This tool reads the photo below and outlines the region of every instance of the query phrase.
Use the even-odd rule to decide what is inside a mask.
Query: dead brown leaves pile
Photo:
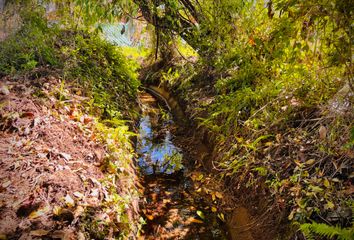
[[[71,105],[65,104],[52,93],[60,88],[61,80],[54,72],[45,76],[31,80],[27,77],[20,77],[14,78],[6,77],[0,80],[0,208],[0,239],[40,239],[45,236],[51,239],[84,239],[90,234],[85,232],[85,227],[83,221],[89,207],[92,218],[99,218],[103,213],[102,199],[107,198],[107,192],[101,181],[105,176],[100,167],[103,159],[107,151],[104,145],[95,139],[93,118],[87,115],[76,116],[76,106],[87,99],[83,97],[71,94],[66,90],[66,96],[70,96],[67,101]]]

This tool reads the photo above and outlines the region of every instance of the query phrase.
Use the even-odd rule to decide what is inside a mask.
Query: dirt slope
[[[103,162],[108,147],[96,138],[94,117],[83,114],[77,108],[87,100],[83,97],[71,93],[63,87],[62,82],[56,74],[46,72],[44,76],[31,81],[31,75],[14,78],[8,77],[1,79],[0,86],[0,213],[0,239],[82,239],[86,237],[101,239],[100,231],[109,237],[119,233],[123,227],[119,227],[117,216],[108,206],[109,193],[103,179],[108,176],[102,169]],[[137,213],[137,207],[133,208],[126,213],[131,220]],[[93,221],[105,223],[93,225]],[[32,77],[39,74],[35,73]]]

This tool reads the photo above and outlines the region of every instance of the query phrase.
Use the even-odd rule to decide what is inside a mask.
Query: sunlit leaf
[[[310,165],[314,164],[316,160],[314,159],[309,159],[311,160],[307,160],[305,163],[306,165]]]
[[[320,187],[316,186],[310,186],[309,188],[314,192],[321,192],[324,190]]]
[[[79,199],[83,199],[84,197],[84,195],[82,193],[78,192],[74,192],[73,195]]]
[[[37,210],[33,212],[29,215],[29,219],[34,219],[42,216],[46,214],[51,210],[49,206],[44,206],[46,207],[40,208]]]
[[[61,214],[62,208],[59,206],[54,206],[53,210],[53,214],[57,216],[59,216]]]
[[[69,194],[67,194],[64,199],[67,206],[71,207],[75,206],[75,202],[71,197]]]
[[[324,186],[328,188],[330,187],[330,183],[326,177],[323,182]]]
[[[325,209],[333,209],[335,206],[333,202],[329,201],[327,201],[327,203],[325,205]]]
[[[220,199],[224,198],[223,197],[223,195],[219,192],[215,192],[215,196]]]
[[[216,197],[214,192],[211,193],[212,199],[212,201],[215,201]]]
[[[204,175],[200,173],[197,178],[196,180],[199,181],[203,180],[204,176]]]
[[[225,217],[223,213],[219,213],[218,216],[218,218],[224,222],[225,222]]]
[[[205,216],[203,212],[199,210],[196,212],[199,217],[204,220],[205,218]]]

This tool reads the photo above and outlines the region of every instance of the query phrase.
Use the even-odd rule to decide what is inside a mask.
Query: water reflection
[[[146,222],[142,230],[143,238],[147,240],[166,239],[225,239],[222,234],[215,216],[211,218],[206,211],[202,219],[199,213],[209,208],[195,191],[199,186],[195,185],[189,175],[187,167],[182,167],[182,149],[177,148],[172,141],[181,140],[180,135],[178,140],[173,134],[180,127],[173,121],[170,113],[164,110],[153,96],[147,93],[142,93],[139,97],[140,107],[143,113],[139,123],[139,133],[137,141],[137,151],[139,154],[138,164],[141,172],[146,176],[143,177],[144,195],[144,199],[141,203],[142,214]]]
[[[143,172],[148,175],[163,173],[167,174],[171,174],[182,169],[182,155],[179,149],[171,142],[172,136],[168,128],[172,123],[172,121],[168,119],[164,121],[162,125],[164,129],[157,129],[155,130],[162,133],[162,138],[160,134],[154,134],[153,129],[152,122],[157,122],[152,120],[148,113],[144,113],[146,114],[141,118],[139,125],[139,133],[137,149],[140,156],[138,160],[138,164]],[[155,109],[153,117],[159,117],[155,115],[158,114],[160,109]],[[158,126],[154,126],[155,129]]]

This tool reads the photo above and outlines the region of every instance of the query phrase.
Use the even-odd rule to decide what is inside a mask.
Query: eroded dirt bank
[[[132,159],[129,136],[119,127],[113,129],[99,123],[96,117],[88,114],[85,109],[88,99],[82,96],[80,89],[63,82],[59,75],[46,69],[36,69],[24,76],[2,78],[0,82],[0,198],[0,239],[104,239],[116,236],[134,237],[138,230],[138,193],[134,184],[137,180],[131,163]],[[119,133],[120,140],[109,134]],[[117,172],[116,167],[122,169]]]

